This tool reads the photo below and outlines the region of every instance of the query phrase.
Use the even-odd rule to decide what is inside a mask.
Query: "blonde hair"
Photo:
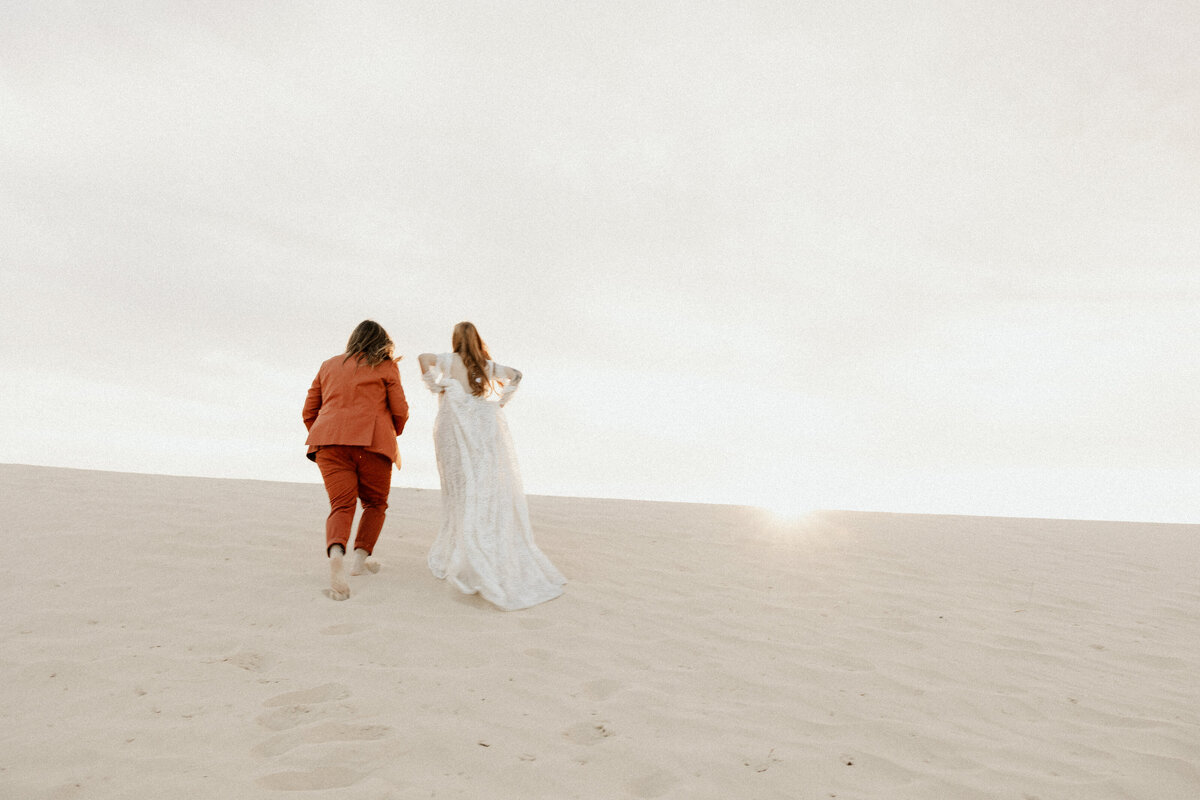
[[[386,361],[393,359],[394,349],[394,343],[381,325],[371,320],[364,320],[354,329],[347,343],[345,360],[355,356],[360,363],[365,361],[369,367],[374,367]]]
[[[468,383],[471,393],[476,396],[485,396],[492,391],[491,381],[488,375],[487,366],[491,357],[485,344],[472,323],[463,320],[454,327],[452,338],[452,349],[462,359],[468,375]]]

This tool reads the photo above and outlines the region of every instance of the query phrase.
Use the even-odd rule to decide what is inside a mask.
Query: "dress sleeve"
[[[438,355],[435,364],[426,371],[422,371],[421,378],[431,392],[435,394],[439,394],[445,391],[445,383],[444,381],[446,372],[443,355]]]
[[[519,370],[499,364],[493,361],[490,364],[493,379],[503,384],[498,391],[498,401],[500,406],[504,406],[518,389],[523,375]]]

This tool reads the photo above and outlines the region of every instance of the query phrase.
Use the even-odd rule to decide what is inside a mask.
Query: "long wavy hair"
[[[394,343],[382,326],[372,320],[364,320],[356,326],[347,343],[344,361],[356,356],[359,363],[365,362],[369,367],[374,367],[394,357]]]
[[[467,371],[470,390],[474,396],[485,396],[492,391],[492,385],[487,373],[487,365],[491,357],[486,345],[481,338],[476,328],[471,322],[463,321],[454,326],[452,338],[452,349],[462,360]]]

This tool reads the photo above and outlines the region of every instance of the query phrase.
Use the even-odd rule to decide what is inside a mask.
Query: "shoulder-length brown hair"
[[[484,396],[491,392],[492,386],[488,374],[487,365],[491,357],[475,326],[471,322],[463,321],[455,326],[452,337],[452,347],[454,352],[460,356],[467,371],[470,390],[474,396]]]
[[[346,356],[344,361],[355,356],[360,363],[365,362],[369,367],[374,367],[388,360],[393,360],[394,352],[394,344],[382,326],[372,320],[364,320],[353,330],[346,347]]]

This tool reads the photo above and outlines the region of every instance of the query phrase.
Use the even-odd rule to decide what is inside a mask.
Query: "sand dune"
[[[432,579],[423,561],[439,521],[437,492],[397,489],[377,553],[383,571],[352,578],[349,602],[329,601],[321,532],[326,503],[321,486],[108,473],[3,465],[0,480],[9,554],[3,565],[3,732],[0,737],[0,798],[268,798],[295,792],[314,798],[743,798],[1019,800],[1194,799],[1200,797],[1200,526],[821,512],[787,525],[746,508],[545,497],[529,498],[539,544],[570,579],[564,597],[526,611],[505,613]]]

